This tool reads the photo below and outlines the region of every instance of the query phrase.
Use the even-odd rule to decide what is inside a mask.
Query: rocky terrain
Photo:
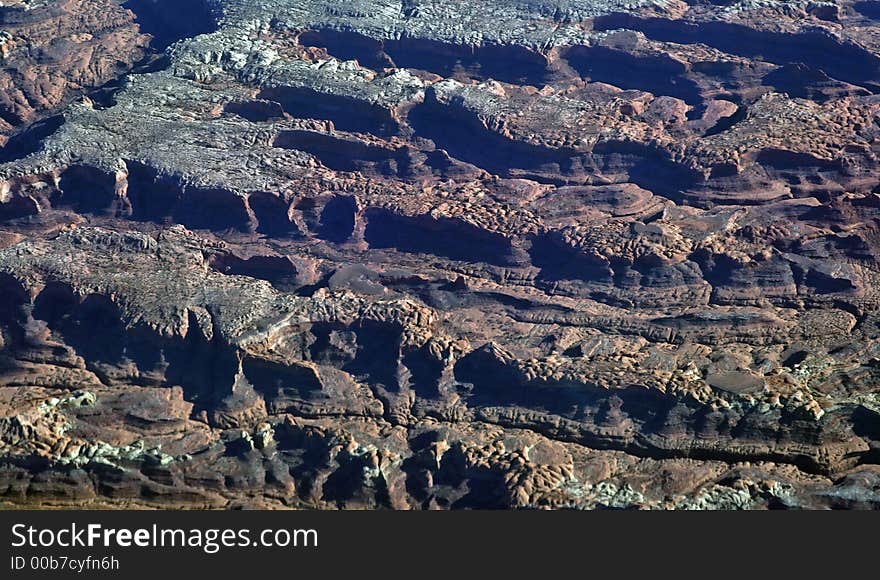
[[[24,0],[0,5],[0,412],[0,505],[7,507],[731,509],[880,508],[880,11],[878,1],[552,0]]]
[[[137,64],[145,67],[154,55],[148,48],[150,37],[140,31],[134,14],[110,0],[25,1],[4,2],[0,8],[0,145],[5,144],[11,134],[29,126],[31,143],[20,140],[11,144],[10,150],[34,148],[34,140],[54,129],[64,121],[61,116],[48,116],[57,111],[59,106],[88,91],[106,89]],[[7,161],[9,152],[2,151],[0,160]]]

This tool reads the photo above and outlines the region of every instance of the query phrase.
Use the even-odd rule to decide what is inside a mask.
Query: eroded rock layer
[[[0,8],[0,120],[0,251],[0,502],[7,505],[189,507],[719,509],[880,507],[880,177],[880,2],[612,0],[467,1],[437,0],[130,0],[33,1]]]

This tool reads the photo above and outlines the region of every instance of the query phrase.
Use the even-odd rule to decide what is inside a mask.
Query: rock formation
[[[880,16],[880,2],[616,0],[185,0],[30,0],[0,8],[0,136],[0,454],[0,504],[20,506],[166,507],[791,509],[880,507]]]

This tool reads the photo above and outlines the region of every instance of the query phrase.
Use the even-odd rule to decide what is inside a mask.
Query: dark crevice
[[[299,150],[313,155],[320,160],[323,165],[335,171],[355,172],[359,171],[396,177],[400,172],[405,170],[408,160],[406,148],[391,149],[365,143],[354,139],[338,138],[327,134],[309,131],[295,130],[287,130],[279,133],[273,142],[274,147]]]
[[[193,229],[223,230],[234,229],[245,232],[258,231],[269,234],[285,234],[293,232],[293,227],[287,218],[287,209],[283,201],[272,195],[259,192],[246,196],[221,188],[203,188],[184,185],[178,176],[164,174],[155,168],[135,160],[126,160],[127,180],[125,200],[129,203],[131,219],[161,223],[172,220]],[[261,226],[258,215],[264,219]]]
[[[547,60],[543,55],[519,46],[511,45],[487,45],[479,46],[453,45],[431,40],[408,38],[398,40],[386,41],[383,46],[385,51],[397,67],[425,70],[446,77],[462,76],[477,80],[486,80],[491,79],[512,84],[543,86],[547,80]]]
[[[161,174],[154,168],[136,161],[125,160],[128,174],[127,179],[127,195],[132,207],[132,219],[143,221],[152,221],[161,222],[166,220],[172,213],[182,194],[182,186],[176,178]]]
[[[43,119],[12,135],[4,146],[0,150],[0,163],[14,161],[25,157],[40,150],[45,139],[54,134],[64,124],[64,117],[60,114]]]
[[[356,336],[356,349],[354,358],[342,367],[344,371],[354,376],[366,379],[372,385],[382,385],[387,389],[395,392],[399,391],[398,366],[400,357],[401,339],[400,328],[396,326],[367,320],[363,320],[353,329]]]
[[[624,173],[627,181],[652,192],[663,196],[677,203],[683,203],[683,193],[704,179],[696,172],[671,160],[667,152],[645,144],[629,141],[609,141],[597,144],[593,149],[592,155],[603,174],[615,174]]]
[[[531,429],[556,440],[572,442],[595,449],[619,450],[635,456],[659,459],[686,458],[727,462],[763,460],[791,464],[808,473],[828,475],[836,466],[823,461],[817,450],[823,439],[823,424],[786,412],[766,413],[751,412],[732,420],[724,420],[717,412],[646,389],[617,389],[610,393],[606,389],[591,385],[530,381],[493,346],[486,345],[462,358],[455,366],[455,379],[471,386],[467,401],[476,408],[480,420],[507,427]],[[492,412],[499,406],[530,409],[578,422],[581,428],[568,431],[559,428],[553,421],[543,430],[539,421],[507,419]],[[773,441],[780,447],[791,444],[801,448],[800,452],[768,446],[763,450],[751,450],[749,444],[754,441]],[[633,438],[613,435],[616,426],[638,424]],[[732,444],[717,448],[682,443],[728,439]],[[816,453],[808,451],[811,446],[817,446]]]
[[[765,85],[772,87],[774,91],[788,94],[791,98],[802,98],[812,100],[819,103],[823,103],[835,98],[850,96],[866,96],[872,94],[869,90],[840,82],[830,77],[821,70],[801,63],[794,63],[785,65],[765,75],[761,82]]]
[[[408,116],[408,121],[418,136],[429,139],[440,149],[444,150],[452,157],[474,165],[491,173],[507,177],[522,177],[554,185],[565,185],[571,181],[576,183],[586,179],[576,152],[568,149],[552,149],[510,139],[489,130],[479,120],[476,116],[438,103],[429,90],[424,104],[415,107]]]
[[[325,29],[323,30],[308,30],[301,33],[297,41],[303,46],[321,48],[325,49],[328,54],[340,60],[356,60],[361,66],[380,71],[394,66],[389,57],[383,52],[381,42],[354,32]]]
[[[248,199],[249,205],[257,221],[256,232],[272,237],[299,237],[300,233],[289,217],[289,204],[277,195],[265,192],[257,192],[251,194]]]
[[[542,86],[548,82],[548,61],[542,54],[520,46],[487,44],[478,46],[453,44],[427,39],[406,37],[379,41],[351,31],[324,29],[303,32],[298,39],[302,45],[325,48],[330,55],[343,60],[356,60],[363,66],[377,70],[389,68],[405,68],[425,71],[445,77],[484,80],[492,79],[512,84]]]
[[[322,210],[316,232],[319,237],[331,242],[340,243],[347,241],[353,233],[356,219],[357,205],[355,199],[349,196],[336,196],[329,200]]]
[[[843,171],[843,167],[839,160],[830,160],[822,159],[806,153],[795,152],[779,149],[763,149],[755,160],[762,165],[775,169],[797,169],[807,167],[813,167],[823,170]]]
[[[682,198],[681,192],[693,185],[699,176],[694,172],[671,161],[665,153],[652,147],[636,143],[608,142],[597,144],[590,153],[567,148],[557,148],[536,145],[508,138],[489,129],[472,112],[443,104],[429,89],[424,103],[411,111],[408,118],[417,135],[432,140],[438,148],[445,150],[450,156],[500,176],[527,179],[556,186],[589,183],[595,179],[605,180],[604,175],[626,175],[627,181],[676,201]]]
[[[870,19],[876,20],[880,20],[880,1],[869,0],[867,1],[856,2],[853,6],[854,9],[862,15]]]
[[[26,121],[18,114],[4,106],[5,107],[0,107],[0,119],[9,125],[13,127],[17,127],[23,124]]]
[[[738,123],[746,119],[748,114],[748,107],[744,105],[740,105],[732,115],[719,119],[714,126],[708,129],[703,136],[708,137],[722,133],[730,129]]]
[[[246,378],[256,391],[264,395],[269,403],[278,400],[308,398],[311,394],[321,391],[322,387],[315,374],[308,367],[297,365],[286,365],[266,360],[248,357],[242,363],[242,370]]]
[[[276,87],[263,89],[258,95],[257,99],[279,102],[286,113],[295,118],[325,120],[332,122],[335,128],[344,131],[373,134],[378,136],[387,137],[399,133],[400,128],[387,109],[353,98],[323,93],[307,87]]]
[[[178,0],[174,2],[167,2],[163,0],[128,0],[121,5],[136,14],[136,20],[140,26],[141,31],[153,36],[152,46],[159,50],[163,50],[178,40],[216,31],[217,27],[216,15],[206,0]]]
[[[217,188],[208,188],[186,187],[179,203],[174,210],[174,221],[192,229],[225,230],[232,229],[244,232],[250,232],[256,229],[256,222],[248,207],[245,197],[229,190]]]
[[[0,273],[0,315],[0,338],[7,339],[12,338],[13,344],[20,343],[24,335],[23,327],[27,318],[23,308],[29,301],[29,296],[24,286],[14,277],[5,273]],[[6,343],[5,348],[0,348],[0,367],[4,364],[3,359],[11,352]]]
[[[170,59],[167,55],[161,54],[150,53],[132,67],[130,71],[111,80],[99,87],[94,89],[88,93],[88,97],[92,102],[95,109],[106,109],[117,105],[116,96],[125,86],[128,76],[133,75],[147,74],[162,71],[170,67],[171,63]]]
[[[610,281],[612,273],[609,265],[600,263],[589,258],[563,242],[559,233],[553,232],[537,237],[533,241],[529,252],[532,264],[540,269],[539,278],[544,281],[579,280],[590,282]]]
[[[53,200],[53,205],[69,206],[78,213],[98,213],[110,210],[113,205],[119,200],[116,190],[116,176],[103,170],[85,165],[75,165],[68,168],[62,173],[59,183],[60,197]]]
[[[0,203],[0,221],[6,221],[17,220],[37,215],[40,211],[40,204],[34,199],[30,197],[15,196],[7,202]]]
[[[325,166],[335,171],[348,172],[359,172],[368,176],[379,176],[410,180],[428,179],[437,177],[446,178],[462,175],[473,175],[475,168],[454,161],[441,151],[421,151],[409,146],[385,147],[368,143],[344,136],[301,130],[288,130],[278,133],[272,146],[302,151],[312,155]]]
[[[290,259],[284,256],[254,256],[246,259],[230,254],[215,254],[210,257],[209,264],[213,270],[226,274],[245,276],[269,281],[277,288],[284,290],[296,288],[297,269]]]
[[[873,92],[880,73],[880,59],[856,44],[838,40],[824,31],[812,30],[794,34],[756,30],[743,25],[725,22],[712,22],[694,23],[657,18],[642,18],[627,14],[612,14],[594,19],[594,29],[598,31],[609,31],[623,28],[642,32],[653,40],[683,44],[704,44],[732,55],[758,59],[780,65],[796,63],[804,63],[823,71],[831,77],[867,88]]]
[[[238,368],[238,362],[233,350],[218,339],[208,339],[194,314],[190,311],[186,336],[163,336],[145,325],[128,326],[120,309],[112,299],[100,294],[91,294],[81,298],[69,285],[59,282],[49,282],[33,301],[32,315],[35,319],[44,321],[51,330],[85,360],[88,369],[95,373],[106,385],[118,382],[148,386],[183,386],[186,400],[196,403],[198,408],[209,409],[230,393],[233,380]]]
[[[606,83],[622,89],[642,90],[658,96],[669,96],[681,99],[692,107],[687,115],[689,119],[700,119],[705,109],[704,100],[697,84],[686,76],[688,72],[683,64],[666,56],[636,56],[622,51],[600,46],[572,46],[564,54],[567,61],[580,75],[594,82]]]
[[[282,119],[284,118],[284,111],[280,103],[266,100],[251,100],[247,101],[236,101],[225,104],[224,111],[238,116],[252,122],[269,122]]]
[[[457,260],[471,262],[481,262],[502,266],[516,265],[523,259],[513,247],[510,240],[499,234],[480,229],[461,220],[450,218],[434,218],[428,215],[414,216],[402,216],[383,209],[370,209],[365,212],[366,226],[365,239],[371,248],[393,248],[406,252],[431,254]]]

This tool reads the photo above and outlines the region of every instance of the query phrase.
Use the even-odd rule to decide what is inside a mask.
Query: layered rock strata
[[[8,137],[0,158],[0,503],[19,506],[163,507],[796,509],[880,507],[879,180],[880,2],[719,2],[580,0],[469,2],[442,0],[287,1],[219,0],[100,2],[25,2],[1,9],[0,133]]]

